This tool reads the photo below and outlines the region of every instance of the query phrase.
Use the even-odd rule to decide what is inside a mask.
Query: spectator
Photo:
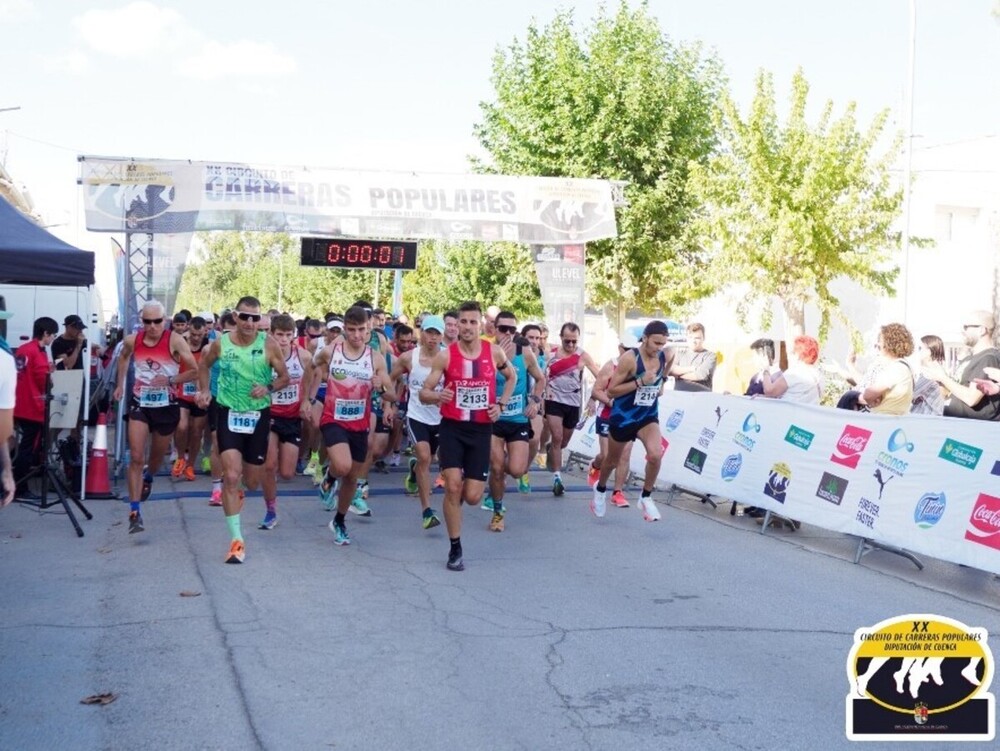
[[[40,464],[42,459],[39,455],[41,449],[45,418],[49,376],[53,369],[47,348],[53,344],[58,330],[58,323],[50,317],[40,317],[33,323],[33,339],[19,347],[15,354],[17,369],[16,402],[13,414],[21,435],[13,475],[18,488],[16,497],[34,501],[39,497],[29,490],[23,483],[32,468]]]
[[[0,335],[0,508],[6,507],[13,500],[15,493],[15,483],[13,478],[9,448],[9,442],[13,432],[13,412],[15,407],[16,381],[16,369],[14,356],[5,338]],[[11,318],[12,314],[5,310],[0,310],[0,319],[5,320]]]
[[[868,384],[861,393],[860,403],[867,406],[872,413],[899,415],[908,413],[912,405],[914,380],[912,371],[905,359],[913,353],[914,348],[912,335],[904,325],[899,323],[891,323],[881,327],[876,346],[879,356],[871,367],[875,372],[870,376],[866,375],[862,382]]]
[[[1000,386],[991,381],[986,369],[1000,368],[1000,352],[993,345],[993,335],[995,328],[995,320],[993,314],[983,309],[967,314],[963,328],[964,341],[971,349],[971,353],[959,363],[957,380],[948,375],[941,363],[933,362],[923,367],[923,374],[948,390],[951,395],[942,413],[946,416],[997,421],[1000,417]]]
[[[66,317],[64,321],[65,330],[62,335],[51,341],[51,347],[52,359],[57,370],[83,370],[83,365],[81,353],[86,344],[84,332],[87,327],[78,315],[73,314]]]
[[[789,359],[789,366],[785,371],[774,374],[765,373],[763,379],[764,395],[802,404],[820,404],[823,387],[823,378],[816,364],[819,353],[819,345],[815,338],[808,336],[799,336],[794,339]]]
[[[670,373],[680,380],[701,385],[708,391],[712,391],[714,374],[717,364],[717,356],[715,352],[707,350],[704,346],[705,338],[705,330],[702,324],[695,322],[687,325],[688,347],[678,353],[676,363]]]
[[[945,393],[938,383],[928,378],[921,371],[917,376],[913,391],[911,413],[918,414],[943,415],[945,403]],[[921,369],[933,363],[943,363],[945,358],[944,344],[941,338],[935,335],[924,335],[920,340],[919,352]]]
[[[753,360],[756,371],[749,381],[745,394],[749,396],[775,396],[768,390],[773,390],[774,380],[782,373],[775,365],[775,343],[772,339],[760,338],[751,343],[750,348],[752,352]],[[768,388],[764,387],[765,374],[767,376]]]

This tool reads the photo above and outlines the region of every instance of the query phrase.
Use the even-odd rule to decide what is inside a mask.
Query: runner
[[[321,451],[322,437],[318,427],[326,396],[327,376],[318,372],[314,374],[312,383],[318,383],[318,388],[311,402],[311,418],[308,422],[308,428],[304,428],[304,434],[308,436],[308,448],[311,456],[303,474],[312,476],[314,485],[319,485],[322,481],[326,471],[325,449]],[[309,349],[315,365],[315,356],[326,346],[330,345],[341,336],[343,329],[343,319],[338,315],[333,315],[326,321],[322,337],[310,341]]]
[[[444,513],[450,541],[447,569],[455,571],[464,571],[463,554],[461,543],[462,503],[478,504],[481,500],[489,469],[492,426],[508,403],[516,385],[517,375],[501,349],[480,338],[481,308],[478,302],[470,301],[461,305],[459,311],[459,341],[435,356],[431,370],[420,392],[420,398],[425,404],[438,400],[441,405],[440,461],[445,481]],[[502,395],[496,398],[496,371],[502,371],[507,377]],[[443,376],[444,386],[439,395],[434,393]]]
[[[279,347],[290,379],[288,385],[271,395],[271,415],[268,450],[261,482],[266,510],[259,529],[270,530],[276,526],[277,477],[290,481],[294,476],[303,434],[303,417],[307,422],[311,414],[311,406],[305,397],[311,391],[312,357],[308,351],[295,342],[295,323],[291,316],[282,314],[271,318],[272,335]]]
[[[442,348],[447,348],[458,341],[458,311],[451,310],[446,312],[443,316],[445,327],[442,340]]]
[[[180,334],[164,331],[165,309],[157,300],[145,303],[140,312],[143,332],[125,336],[118,363],[117,384],[113,398],[117,403],[123,396],[130,363],[134,363],[134,384],[128,400],[128,442],[131,457],[127,473],[130,508],[129,519],[129,534],[143,532],[144,526],[139,504],[150,496],[154,472],[160,468],[169,449],[171,439],[180,419],[180,411],[172,387],[197,377],[197,366],[187,343]],[[144,468],[147,439],[151,437],[148,468]],[[184,367],[185,373],[180,376],[180,366]]]
[[[662,450],[658,403],[674,355],[662,351],[668,340],[668,329],[664,322],[656,320],[646,324],[640,346],[622,353],[607,392],[613,400],[610,418],[608,453],[601,467],[591,503],[591,510],[597,517],[604,517],[606,509],[606,482],[612,470],[616,468],[625,445],[639,437],[646,451],[646,463],[643,488],[638,505],[646,521],[658,521],[661,517],[651,494],[661,462]]]
[[[528,467],[534,462],[539,450],[540,444],[544,430],[544,401],[539,406],[537,413],[530,420],[531,431],[529,432],[528,453]],[[545,354],[541,351],[541,330],[539,324],[526,324],[522,329],[521,334],[528,342],[540,368],[544,374],[546,362]],[[526,471],[518,480],[519,493],[531,493],[530,474]],[[533,392],[534,386],[533,379],[529,376],[528,390]]]
[[[207,423],[210,434],[210,470],[212,481],[212,487],[209,506],[222,507],[223,469],[218,447],[218,403],[216,399],[218,392],[218,381],[221,368],[221,363],[217,360],[213,365],[210,372],[210,390],[211,398],[207,410]],[[236,330],[236,318],[230,310],[220,317],[220,331],[216,333],[214,341]]]
[[[531,433],[530,420],[537,414],[545,384],[545,378],[527,340],[517,336],[517,319],[511,311],[500,311],[495,318],[497,345],[504,353],[516,372],[516,385],[499,418],[493,425],[491,447],[491,464],[489,480],[489,493],[484,500],[482,507],[493,512],[489,527],[491,532],[504,532],[505,508],[503,504],[506,474],[520,480],[528,468],[528,444]],[[496,390],[503,393],[506,379],[502,371],[496,374]],[[534,382],[533,390],[528,392],[529,380]]]
[[[599,479],[602,463],[607,459],[612,399],[608,396],[607,391],[621,356],[625,351],[639,346],[638,341],[633,335],[625,334],[619,344],[619,356],[606,362],[600,370],[591,395],[591,401],[601,405],[596,418],[595,429],[599,442],[599,454],[593,459],[588,474],[588,484],[593,488]],[[633,443],[629,442],[625,445],[615,470],[615,483],[611,499],[612,505],[621,508],[629,508],[629,503],[623,491],[629,472],[630,459]]]
[[[178,457],[174,463],[171,474],[176,479],[195,480],[195,468],[201,448],[207,420],[207,410],[198,406],[196,399],[198,386],[196,378],[185,382],[176,388],[175,397],[180,409],[180,417],[174,438],[178,453]],[[199,362],[203,351],[208,345],[207,332],[207,322],[202,318],[197,316],[191,319],[186,337],[195,363]]]
[[[409,402],[409,391],[407,374],[402,374],[400,384],[395,385],[398,400],[396,416],[389,434],[389,446],[391,450],[389,465],[393,467],[399,466],[401,458],[401,453],[407,438],[405,429],[407,413]],[[416,345],[416,334],[412,329],[404,324],[398,326],[391,343],[392,355],[392,362],[386,363],[391,373],[393,369],[393,364],[404,354],[413,350]]]
[[[407,378],[412,397],[407,411],[406,424],[415,455],[409,459],[409,471],[404,481],[404,487],[407,493],[418,493],[422,511],[422,522],[425,530],[440,526],[440,520],[430,503],[431,484],[430,464],[439,447],[439,431],[441,419],[440,404],[443,385],[439,383],[429,398],[422,398],[421,393],[435,357],[439,353],[443,331],[446,325],[439,316],[431,315],[422,322],[419,349],[404,352],[396,361],[390,374],[398,395],[403,387],[403,378]]]
[[[217,440],[223,471],[222,501],[227,524],[232,539],[225,563],[243,563],[245,559],[245,545],[242,534],[240,516],[244,501],[240,486],[241,480],[247,489],[256,490],[268,450],[270,424],[271,394],[285,387],[290,380],[278,342],[257,328],[262,318],[259,299],[245,295],[235,307],[236,330],[214,341],[203,355],[199,364],[199,403],[206,407],[211,400],[210,385],[211,368],[216,361],[220,363],[217,397]]]
[[[383,400],[387,401],[385,419],[392,422],[395,398],[385,365],[385,359],[373,351],[368,342],[369,316],[363,308],[352,306],[344,315],[344,335],[322,349],[315,357],[314,366],[326,373],[327,389],[320,424],[329,465],[320,487],[320,497],[325,506],[331,507],[336,481],[340,481],[335,519],[330,523],[336,545],[350,545],[350,538],[345,523],[345,516],[354,495],[357,480],[368,452],[368,434],[371,427],[371,394],[378,389]]]
[[[579,347],[580,329],[575,323],[564,323],[560,331],[561,346],[553,352],[551,358],[546,357],[546,371],[547,385],[544,411],[545,419],[551,438],[547,460],[547,468],[553,472],[553,495],[562,496],[565,492],[561,478],[562,454],[579,422],[582,403],[582,371],[586,368],[596,378],[598,370],[592,358]]]

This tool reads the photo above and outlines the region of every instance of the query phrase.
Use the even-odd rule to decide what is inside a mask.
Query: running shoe
[[[641,497],[638,503],[638,507],[642,512],[645,521],[650,522],[660,521],[661,516],[655,503],[651,497]]]
[[[299,459],[296,464],[295,470],[295,474],[301,476],[306,474],[306,463],[303,459]]]
[[[435,488],[445,488],[445,483],[442,475],[440,473],[434,483]]]
[[[153,477],[148,470],[143,470],[142,485],[140,500],[144,501],[148,499],[150,495],[153,482]]]
[[[441,525],[441,521],[433,509],[429,508],[423,511],[422,519],[423,529],[428,530]]]
[[[461,548],[459,548],[450,552],[448,558],[446,566],[449,570],[456,571],[464,571],[464,565],[462,557],[462,552]]]
[[[301,470],[296,469],[300,475],[306,476],[310,476],[314,474],[318,463],[318,457],[316,454],[312,454]]]
[[[201,462],[201,467],[202,473],[208,475],[211,471],[211,460],[209,456],[204,456]]]
[[[491,494],[487,493],[483,498],[483,499],[479,507],[483,510],[492,511],[494,510],[494,503]]]
[[[561,479],[557,478],[553,480],[553,486],[552,490],[553,494],[558,497],[564,495],[565,489]]]
[[[414,494],[418,492],[418,488],[417,479],[415,473],[415,468],[417,461],[416,457],[409,458],[409,469],[408,473],[404,479],[404,491],[409,494]]]
[[[530,477],[527,472],[518,479],[518,488],[519,492],[523,494],[530,493],[532,488],[531,489]]]
[[[221,489],[213,489],[211,493],[209,504],[211,506],[223,506],[222,498],[222,494]]]
[[[595,487],[590,504],[590,508],[593,514],[599,518],[604,517],[606,512],[606,491],[602,492],[598,491]]]
[[[141,515],[138,511],[132,511],[129,515],[129,532],[130,534],[142,532],[144,531],[143,521]]]
[[[589,486],[593,488],[597,483],[599,479],[600,475],[600,469],[592,466],[589,469],[587,481]]]
[[[356,491],[351,503],[349,510],[356,515],[367,517],[371,517],[372,513],[364,497],[365,493],[363,488],[359,487]]]
[[[389,465],[393,467],[398,467],[400,463],[401,459],[400,453],[396,452],[391,455]]]
[[[612,493],[611,502],[613,506],[620,508],[628,508],[630,505],[622,490],[617,490]]]
[[[339,546],[348,545],[352,542],[351,541],[345,525],[341,524],[337,524],[335,520],[332,520],[329,524],[330,529],[334,535],[334,544]]]
[[[179,458],[174,461],[173,466],[171,472],[171,477],[179,479],[188,465],[185,459]]]
[[[336,501],[336,494],[338,483],[336,480],[331,481],[329,478],[324,478],[319,487],[319,496],[321,503],[325,510],[332,511]]]
[[[383,474],[388,474],[388,469],[384,460],[380,459],[374,462],[373,467],[375,470]]]
[[[502,512],[494,512],[489,525],[489,530],[492,532],[504,532],[504,520],[505,514]]]
[[[264,519],[260,522],[259,529],[264,530],[273,530],[277,523],[277,516],[275,511],[269,511],[266,512]]]
[[[187,481],[194,481],[196,478],[195,469],[193,465],[187,464],[184,469],[183,474],[183,478]]]
[[[326,474],[326,467],[321,463],[317,463],[314,468],[312,473],[313,477],[313,485],[320,485],[323,481]]]
[[[242,564],[245,559],[245,546],[243,540],[233,540],[226,558],[224,562],[231,564]]]

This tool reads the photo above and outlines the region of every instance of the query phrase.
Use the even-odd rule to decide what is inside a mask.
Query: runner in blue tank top
[[[603,517],[606,510],[606,481],[617,464],[625,445],[639,438],[646,451],[646,464],[643,488],[638,505],[646,521],[658,521],[660,515],[651,494],[660,467],[662,452],[658,400],[674,356],[664,353],[663,348],[668,342],[666,323],[653,320],[646,326],[639,347],[624,352],[606,392],[613,400],[610,418],[608,455],[602,465],[591,503],[591,509],[595,516]]]

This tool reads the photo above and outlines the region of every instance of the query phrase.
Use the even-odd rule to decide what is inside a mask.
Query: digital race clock
[[[302,237],[301,242],[301,265],[340,268],[411,270],[416,268],[417,242],[355,239]]]

